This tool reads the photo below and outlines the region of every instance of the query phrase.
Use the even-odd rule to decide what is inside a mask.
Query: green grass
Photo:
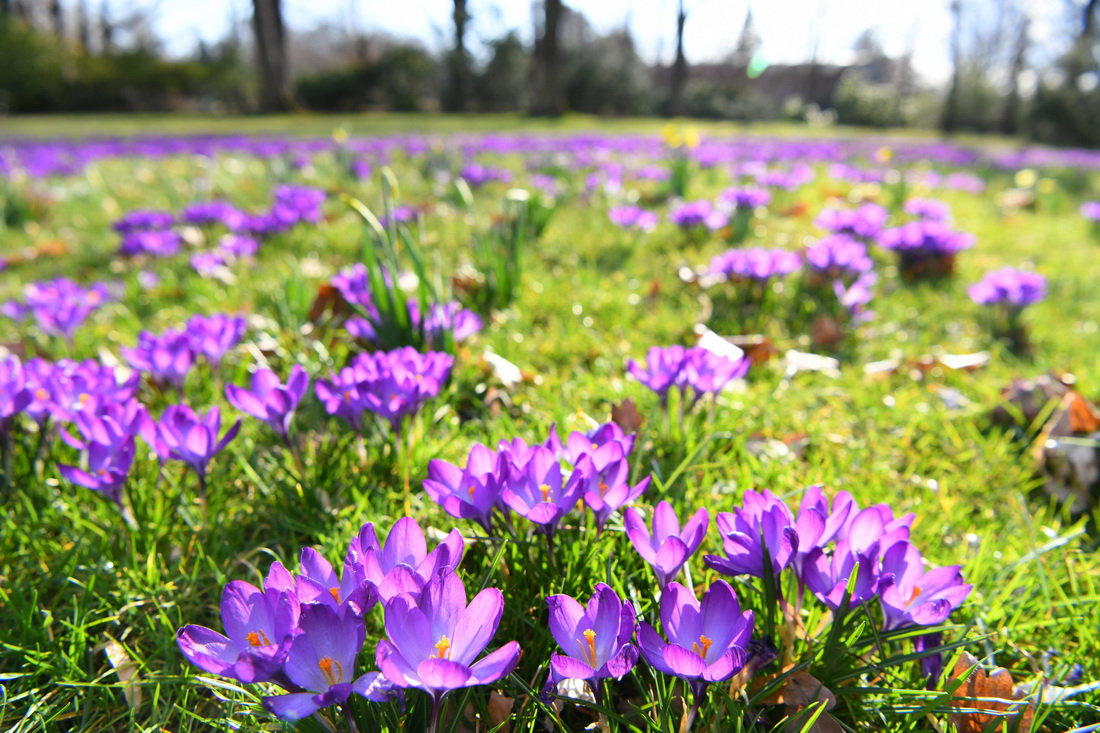
[[[992,174],[987,193],[930,192],[951,205],[959,227],[976,234],[978,245],[960,256],[957,277],[937,284],[905,284],[882,255],[875,316],[843,359],[840,377],[802,372],[790,377],[776,361],[754,370],[744,392],[724,395],[716,409],[689,416],[681,432],[666,433],[654,396],[625,376],[625,364],[653,345],[688,343],[705,305],[677,276],[678,267],[703,263],[725,248],[716,240],[687,241],[668,224],[638,239],[609,224],[603,200],[563,203],[542,239],[530,247],[520,300],[459,351],[453,384],[417,421],[411,464],[413,514],[427,527],[481,535],[474,525],[453,520],[417,489],[431,457],[461,463],[472,444],[514,437],[542,441],[554,421],[561,431],[586,426],[577,411],[605,422],[613,403],[631,397],[647,418],[631,461],[636,474],[656,477],[643,506],[668,497],[682,515],[698,506],[731,511],[746,488],[770,488],[795,504],[802,487],[815,483],[918,514],[912,539],[935,565],[960,564],[974,591],[946,634],[979,657],[991,654],[1020,681],[1034,679],[1048,651],[1053,682],[1080,663],[1085,682],[1100,679],[1100,594],[1095,515],[1075,517],[1042,494],[1025,442],[992,425],[987,415],[1010,378],[1071,371],[1086,394],[1100,392],[1100,301],[1095,292],[1100,246],[1078,215],[1069,175],[1052,172],[1055,188],[1034,211],[1001,215],[995,197],[1012,184],[1009,174]],[[284,726],[258,709],[257,695],[194,673],[175,646],[174,630],[190,622],[221,629],[217,606],[223,584],[235,578],[256,582],[274,558],[296,568],[298,549],[311,544],[336,562],[361,524],[370,520],[384,530],[405,512],[402,478],[389,433],[375,428],[359,439],[312,400],[297,416],[307,467],[300,473],[268,429],[252,420],[212,467],[206,511],[197,503],[194,477],[173,463],[162,470],[143,453],[127,491],[141,528],[128,532],[112,503],[60,480],[54,464],[75,460],[75,451],[55,441],[34,461],[37,434],[17,432],[14,477],[0,520],[0,730],[279,730]],[[245,311],[254,317],[247,342],[228,356],[217,379],[202,365],[189,377],[184,395],[191,405],[224,404],[223,383],[246,383],[248,367],[262,357],[279,373],[303,363],[316,379],[341,366],[348,352],[338,332],[304,333],[284,322],[302,315],[286,295],[287,283],[300,278],[312,290],[359,256],[364,229],[355,213],[331,199],[322,225],[297,229],[264,245],[255,268],[237,266],[232,285],[198,277],[181,258],[148,264],[162,282],[147,292],[137,287],[135,269],[117,262],[111,221],[132,208],[178,208],[213,191],[245,207],[265,204],[275,174],[262,161],[225,157],[209,162],[183,157],[155,161],[104,160],[77,177],[27,185],[35,219],[0,234],[4,252],[60,241],[68,252],[0,272],[0,301],[15,296],[26,282],[65,275],[84,282],[114,278],[126,283],[126,297],[100,311],[79,331],[73,348],[4,319],[0,341],[32,355],[115,358],[140,330],[180,326],[192,312]],[[588,519],[563,531],[552,564],[540,536],[504,542],[471,541],[462,570],[468,588],[504,588],[506,612],[492,646],[517,638],[526,650],[518,670],[498,687],[518,701],[512,730],[536,731],[548,713],[535,703],[554,644],[546,628],[545,595],[562,592],[587,597],[596,581],[608,582],[648,618],[655,612],[653,579],[615,523],[598,539]],[[553,124],[524,118],[310,117],[235,120],[172,118],[52,118],[5,120],[3,135],[61,136],[233,132],[326,135],[339,123],[356,134],[426,132],[575,132],[597,124],[581,117]],[[947,726],[945,700],[922,690],[916,662],[884,670],[867,667],[910,649],[896,640],[835,661],[802,642],[799,654],[841,700],[832,713],[851,730],[924,731]],[[986,271],[1003,265],[1032,266],[1050,280],[1050,298],[1026,312],[1035,355],[1021,360],[989,336],[965,289]],[[428,205],[426,240],[446,274],[465,260],[470,227],[408,160],[393,160],[404,202]],[[847,195],[851,185],[826,180],[820,167],[818,181],[791,197],[809,204],[806,217],[768,214],[749,243],[799,246],[830,189]],[[880,359],[991,350],[990,364],[974,371],[867,377],[862,364]],[[1100,723],[1100,696],[1093,692],[1041,710],[1051,731]],[[539,377],[510,390],[503,405],[486,406],[483,394],[503,389],[478,362],[488,348]],[[380,187],[339,177],[329,156],[319,156],[312,172],[292,174],[292,180],[350,193],[378,207]],[[623,697],[660,721],[653,694],[673,694],[641,666],[619,684]],[[806,434],[806,455],[787,459],[756,456],[747,443],[757,433],[774,438]],[[715,694],[695,730],[769,730],[729,712]],[[765,330],[781,348],[810,349],[807,339],[775,317]],[[395,726],[395,711],[357,702],[363,731]],[[370,615],[361,669],[371,669],[382,620],[377,610]],[[716,173],[695,176],[690,197],[714,196],[726,183]],[[475,688],[449,708],[485,714],[489,691]],[[103,649],[119,644],[136,673],[125,685]],[[505,188],[496,185],[475,194],[482,215],[498,210]],[[422,730],[427,707],[414,691],[405,730]],[[622,121],[601,132],[655,132],[661,123]],[[145,388],[141,396],[155,414],[176,397]],[[691,577],[699,588],[716,577],[695,555]],[[855,613],[846,628],[852,643],[872,632]],[[565,729],[581,730],[592,719],[566,707]],[[773,305],[775,315],[796,307],[790,288]],[[957,390],[967,401],[959,408],[941,399],[944,389]],[[713,526],[702,552],[721,551]],[[757,600],[749,588],[738,586],[746,609]],[[739,127],[713,125],[704,134],[735,133]],[[821,610],[808,610],[807,628],[813,631]],[[806,130],[767,128],[768,133],[801,134]],[[503,161],[522,172],[518,157]]]

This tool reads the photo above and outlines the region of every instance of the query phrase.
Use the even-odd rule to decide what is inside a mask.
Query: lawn
[[[261,699],[281,692],[272,681],[247,684],[191,665],[176,635],[188,623],[223,630],[218,601],[230,580],[260,585],[274,560],[300,576],[290,597],[301,616],[366,638],[340,683],[376,669],[377,642],[422,646],[408,608],[431,594],[407,591],[357,614],[343,588],[329,605],[301,590],[325,573],[298,557],[309,546],[337,567],[365,522],[382,538],[405,515],[423,526],[430,549],[457,527],[466,545],[457,571],[469,600],[485,588],[499,588],[504,610],[487,649],[523,648],[515,668],[483,685],[461,686],[443,699],[440,731],[681,730],[698,702],[693,730],[925,731],[982,730],[986,717],[962,715],[951,694],[996,697],[951,681],[962,650],[1031,686],[1033,730],[1093,730],[1100,716],[1100,572],[1095,495],[1070,507],[1049,494],[1035,457],[1051,403],[1010,427],[992,417],[1012,379],[1056,373],[1086,397],[1100,395],[1100,237],[1079,206],[1100,196],[1096,156],[956,143],[851,130],[703,125],[698,146],[682,124],[662,139],[663,122],[570,118],[559,124],[511,117],[375,117],[236,119],[113,117],[5,119],[0,136],[0,302],[26,300],[28,285],[66,277],[81,285],[105,284],[87,318],[66,335],[37,315],[0,319],[0,345],[21,360],[93,359],[129,378],[139,333],[182,329],[194,314],[243,315],[244,337],[180,367],[144,366],[132,377],[137,399],[161,425],[170,404],[222,410],[221,435],[240,418],[240,430],[200,473],[140,432],[119,504],[64,477],[58,465],[83,466],[78,415],[118,409],[111,396],[63,405],[61,367],[34,384],[44,393],[8,420],[11,395],[0,395],[5,507],[0,539],[0,730],[281,730]],[[601,582],[668,639],[661,608],[681,596],[660,584],[624,529],[625,505],[600,514],[576,501],[548,524],[498,500],[491,527],[451,515],[422,488],[433,459],[463,467],[472,448],[519,438],[532,445],[577,431],[600,443],[614,414],[632,438],[610,439],[624,466],[613,486],[651,481],[634,503],[649,524],[658,501],[667,500],[681,521],[705,506],[711,526],[678,581],[701,595],[724,578],[755,617],[752,642],[732,655],[743,672],[705,685],[682,683],[650,662],[644,643],[637,665],[589,687],[562,681],[555,695],[541,694],[559,647],[547,598],[563,594],[585,602]],[[788,571],[720,574],[703,555],[728,558],[718,519],[766,488],[797,515],[803,493],[816,484],[830,498],[847,491],[860,507],[887,504],[895,516],[915,514],[907,539],[930,567],[957,565],[971,593],[943,620],[893,623],[881,600],[890,588],[887,529],[858,555],[874,575],[870,599],[828,607],[758,519],[740,539]],[[828,233],[815,221],[822,210],[880,204],[891,228],[920,218],[903,206],[916,197],[947,204],[951,230],[974,236],[943,277],[916,278],[876,236],[863,236],[876,278],[867,307],[840,307],[831,281],[817,282],[808,268],[759,282],[708,282],[707,266],[725,251],[762,247],[801,252]],[[394,347],[403,339],[452,352],[454,366],[414,416],[385,420],[396,386],[378,386],[382,407],[357,408],[351,425],[317,392],[360,354]],[[662,398],[627,371],[653,347],[694,346],[705,325],[721,336],[760,334],[772,348],[745,375],[699,399]],[[195,201],[225,200],[239,211],[266,212],[286,185],[318,189],[324,201],[287,204],[319,215],[234,226],[260,243],[253,255],[220,238],[230,224],[174,223],[178,239],[126,238],[111,227],[135,210],[180,213]],[[357,694],[296,724],[301,730],[423,730],[434,712],[428,693],[408,688],[401,701],[373,702]],[[311,377],[287,435],[232,405],[225,392],[265,367],[284,380],[296,365]],[[385,327],[383,259],[399,287],[423,276],[396,299],[457,300],[484,322],[473,335]],[[1019,314],[1027,335],[998,333],[989,308],[972,302],[967,287],[1006,265],[1045,276],[1047,297]],[[366,260],[377,282],[356,311],[333,277]],[[687,227],[674,224],[677,186],[687,201],[709,201],[729,220]],[[562,447],[550,473],[602,486],[607,472]],[[514,293],[490,286],[519,230],[525,233]],[[520,460],[518,447],[501,482],[518,494],[546,488]],[[608,211],[628,204],[658,214],[652,231],[617,226]],[[378,306],[373,347],[344,322],[369,300]],[[768,191],[770,201],[732,212],[732,186]],[[862,583],[850,566],[833,578],[843,599]],[[842,547],[823,544],[798,566],[840,559]],[[1025,730],[1028,720],[988,716],[990,729]],[[292,659],[305,653],[307,632],[286,641]],[[411,207],[415,218],[397,225],[397,204]],[[383,592],[365,583],[359,602]],[[938,657],[945,673],[925,676]],[[531,206],[508,191],[529,190]],[[44,312],[62,299],[46,292]]]

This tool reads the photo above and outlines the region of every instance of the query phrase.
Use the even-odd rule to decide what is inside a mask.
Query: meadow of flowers
[[[1096,238],[1100,155],[1091,152],[971,147],[912,139],[730,136],[672,128],[646,133],[584,133],[180,136],[113,139],[0,139],[0,617],[0,725],[9,730],[140,730],[727,731],[1095,730],[1100,723],[1100,569],[1095,485],[1070,504],[1044,493],[1034,451],[1048,436],[1035,414],[1006,428],[992,417],[1011,379],[1053,373],[1085,395],[1100,393],[1100,242]]]

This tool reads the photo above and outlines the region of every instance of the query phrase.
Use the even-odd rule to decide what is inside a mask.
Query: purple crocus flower
[[[295,687],[306,691],[263,698],[263,706],[271,713],[284,720],[297,720],[307,717],[322,708],[345,703],[353,692],[374,700],[385,700],[389,696],[386,686],[380,684],[379,672],[367,673],[355,680],[354,675],[357,655],[365,640],[364,620],[355,614],[341,614],[326,605],[306,605],[302,606],[297,635],[291,642],[283,667],[286,676]]]
[[[232,384],[226,386],[226,397],[230,404],[238,410],[262,420],[270,426],[283,441],[288,440],[291,421],[295,411],[308,389],[310,381],[308,374],[302,366],[295,365],[291,370],[284,386],[275,373],[267,369],[259,369],[251,377],[251,390]]]
[[[909,214],[921,219],[944,222],[949,222],[951,218],[951,211],[949,206],[940,200],[921,198],[911,198],[906,201],[904,205],[904,211]]]
[[[210,277],[217,273],[219,269],[225,266],[226,262],[225,258],[219,253],[215,252],[201,252],[193,255],[190,260],[191,267],[199,274],[205,277]]]
[[[386,638],[379,642],[376,654],[378,667],[389,681],[397,687],[422,689],[433,697],[433,716],[431,730],[435,730],[440,700],[452,690],[495,682],[510,673],[518,662],[521,647],[513,640],[475,662],[495,634],[504,608],[503,595],[499,589],[489,588],[482,591],[467,605],[465,587],[455,572],[449,567],[434,575],[420,593],[402,593],[391,600],[385,607]]]
[[[712,275],[731,281],[753,281],[762,282],[788,275],[798,270],[801,265],[801,258],[797,253],[779,249],[750,248],[746,249],[732,249],[712,259],[708,272]]]
[[[662,406],[667,404],[669,390],[677,384],[685,357],[686,350],[682,346],[675,345],[667,347],[652,347],[647,351],[646,368],[642,368],[636,361],[630,360],[628,364],[628,373],[638,381],[657,393]]]
[[[750,366],[750,360],[743,356],[739,359],[733,359],[699,347],[686,350],[681,372],[681,388],[686,394],[689,389],[693,392],[691,403],[693,407],[705,394],[718,395],[731,381],[744,377]]]
[[[647,476],[632,487],[628,482],[629,467],[617,444],[611,444],[620,455],[599,468],[591,456],[586,455],[581,458],[574,470],[580,474],[584,502],[593,512],[599,534],[613,513],[625,505],[634,501],[647,489],[651,481],[651,476]]]
[[[349,555],[345,561],[342,576],[338,576],[327,559],[313,548],[307,547],[300,551],[300,571],[295,581],[295,594],[302,603],[321,603],[343,613],[347,611],[361,616],[372,608],[378,600],[372,586],[365,582]]]
[[[1021,271],[1009,266],[986,274],[981,281],[968,287],[968,294],[972,301],[980,305],[1003,305],[1017,310],[1046,299],[1047,280],[1037,273]]]
[[[205,495],[206,468],[212,458],[237,436],[241,423],[239,418],[219,440],[218,435],[221,423],[220,409],[215,405],[205,415],[200,417],[188,405],[180,404],[167,407],[153,431],[147,431],[145,438],[153,445],[162,460],[169,459],[183,461],[195,471],[198,476],[201,494]]]
[[[662,588],[678,576],[683,566],[701,544],[709,526],[709,514],[705,508],[701,508],[681,527],[674,510],[668,501],[660,501],[654,509],[652,534],[648,529],[638,511],[631,506],[624,512],[624,524],[626,533],[638,554],[652,566],[657,577],[658,587]]]
[[[128,478],[136,452],[135,440],[131,435],[113,443],[89,442],[86,450],[87,460],[87,471],[74,466],[59,464],[58,469],[62,478],[75,484],[102,494],[122,508],[122,491]]]
[[[932,258],[941,258],[953,255],[974,245],[975,239],[972,234],[955,231],[947,224],[941,221],[915,220],[895,228],[883,230],[876,239],[881,247],[897,251],[904,261],[912,262]]]
[[[669,221],[683,229],[693,229],[704,228],[713,231],[723,228],[728,224],[728,216],[723,212],[715,209],[712,203],[707,200],[699,200],[683,203],[671,210],[668,215]]]
[[[701,602],[695,598],[692,591],[679,583],[670,583],[662,593],[660,608],[661,623],[667,637],[667,642],[645,621],[639,623],[638,640],[642,656],[651,666],[664,673],[690,682],[696,695],[700,695],[707,684],[728,679],[741,670],[747,659],[747,648],[754,629],[753,611],[742,612],[735,592],[725,580],[716,580],[705,593]]]
[[[115,231],[124,234],[137,231],[147,231],[167,229],[173,225],[175,218],[173,214],[166,211],[144,210],[136,210],[127,213],[120,219],[112,224]]]
[[[924,626],[932,626],[944,622],[952,611],[963,603],[972,589],[972,585],[964,583],[959,566],[940,567],[925,571],[921,554],[910,542],[902,541],[893,544],[883,553],[879,591],[887,630],[914,624]]]
[[[262,590],[244,581],[232,581],[225,586],[220,604],[225,636],[204,626],[187,625],[177,631],[177,643],[187,660],[204,671],[250,683],[272,680],[286,687],[292,686],[281,670],[292,640],[299,632],[300,604],[295,594],[271,588]]]
[[[196,202],[184,208],[180,217],[181,221],[196,226],[206,226],[221,224],[232,230],[239,226],[246,215],[231,204],[223,200],[214,200],[212,201]]]
[[[1100,201],[1088,201],[1081,204],[1080,211],[1082,217],[1089,221],[1096,223],[1100,222]]]
[[[248,326],[244,316],[231,316],[223,314],[215,314],[208,316],[196,314],[187,321],[186,332],[192,340],[194,352],[205,356],[211,365],[218,365],[225,354],[240,343]]]
[[[808,269],[826,279],[842,278],[845,283],[851,282],[864,273],[870,272],[873,268],[873,262],[868,254],[866,245],[844,234],[834,234],[823,238],[808,247],[805,252],[805,259]]]
[[[773,196],[768,190],[753,186],[728,188],[719,195],[720,200],[742,211],[752,211],[758,207],[770,205]]]
[[[364,524],[359,533],[350,543],[345,562],[345,576],[350,570],[358,580],[369,584],[386,603],[401,592],[420,591],[431,578],[447,568],[455,569],[460,565],[465,549],[464,539],[457,529],[453,530],[429,553],[422,528],[412,517],[403,517],[393,525],[383,544],[378,541],[373,523]]]
[[[708,555],[703,559],[708,567],[726,575],[748,575],[763,578],[768,564],[775,576],[792,563],[800,541],[789,508],[770,491],[766,490],[761,494],[753,490],[746,490],[742,507],[735,509],[733,513],[718,513],[716,524],[722,536],[726,557]]]
[[[7,431],[13,418],[24,410],[30,403],[32,399],[32,392],[27,387],[22,364],[16,356],[0,359],[0,441]]]
[[[438,459],[430,460],[428,468],[428,478],[423,481],[424,489],[435,502],[441,505],[448,514],[456,518],[469,519],[478,523],[488,534],[492,534],[492,512],[501,500],[501,491],[507,477],[509,462],[505,454],[495,452],[481,444],[475,444],[468,456],[466,466],[462,468]]]
[[[861,551],[856,551],[847,540],[839,540],[828,556],[819,546],[810,551],[801,562],[800,579],[810,591],[836,614],[842,605],[852,609],[875,597],[878,581],[877,571],[879,547],[878,542],[873,542]],[[850,597],[845,599],[846,588],[858,563],[857,577]]]
[[[871,203],[866,203],[854,210],[842,210],[830,208],[823,209],[815,221],[816,225],[835,234],[845,234],[867,240],[873,239],[882,231],[888,217],[888,212],[884,207]]]
[[[146,331],[140,331],[136,347],[122,347],[120,352],[133,369],[150,375],[157,382],[174,386],[181,390],[187,374],[193,366],[195,358],[192,336],[184,332],[170,329],[158,336]]]
[[[345,367],[335,374],[331,380],[318,379],[315,385],[316,396],[323,404],[327,413],[344,420],[357,431],[361,430],[364,410],[360,393],[360,376],[355,368]]]
[[[629,230],[635,229],[644,232],[654,231],[659,222],[659,216],[654,212],[648,211],[637,206],[629,205],[610,208],[608,213],[610,221],[621,228]]]
[[[507,484],[502,493],[502,500],[516,513],[541,526],[551,543],[557,526],[563,516],[574,507],[581,498],[586,484],[582,470],[576,468],[568,478],[563,477],[560,463],[555,453],[541,444],[531,448],[529,457],[523,469],[515,467],[509,473]]]
[[[132,257],[145,254],[155,257],[169,257],[178,253],[182,245],[182,239],[179,233],[171,230],[140,230],[127,233],[123,236],[118,252],[123,256]]]
[[[238,234],[227,234],[219,239],[218,248],[221,253],[235,259],[242,259],[255,255],[259,248],[260,244],[255,238]]]
[[[562,594],[548,596],[550,630],[564,654],[554,654],[551,658],[551,673],[552,685],[565,679],[589,680],[595,695],[598,689],[591,681],[612,677],[620,678],[633,668],[638,658],[638,650],[630,641],[634,633],[635,613],[631,603],[622,601],[611,587],[597,582],[593,594],[585,606],[570,596]]]
[[[3,306],[2,313],[16,320],[21,320],[32,314],[38,326],[45,334],[59,336],[71,340],[76,329],[87,319],[90,314],[112,299],[111,290],[107,285],[101,283],[85,288],[66,278],[59,278],[54,280],[29,284],[23,288],[24,302],[10,301]]]

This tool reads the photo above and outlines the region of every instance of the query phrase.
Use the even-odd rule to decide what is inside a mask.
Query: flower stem
[[[441,716],[443,697],[442,695],[437,696],[433,694],[432,699],[432,703],[430,723],[428,730],[428,733],[437,733],[440,716]]]
[[[346,703],[341,706],[348,726],[349,733],[358,733],[358,729],[357,724],[351,710],[351,706]]]

